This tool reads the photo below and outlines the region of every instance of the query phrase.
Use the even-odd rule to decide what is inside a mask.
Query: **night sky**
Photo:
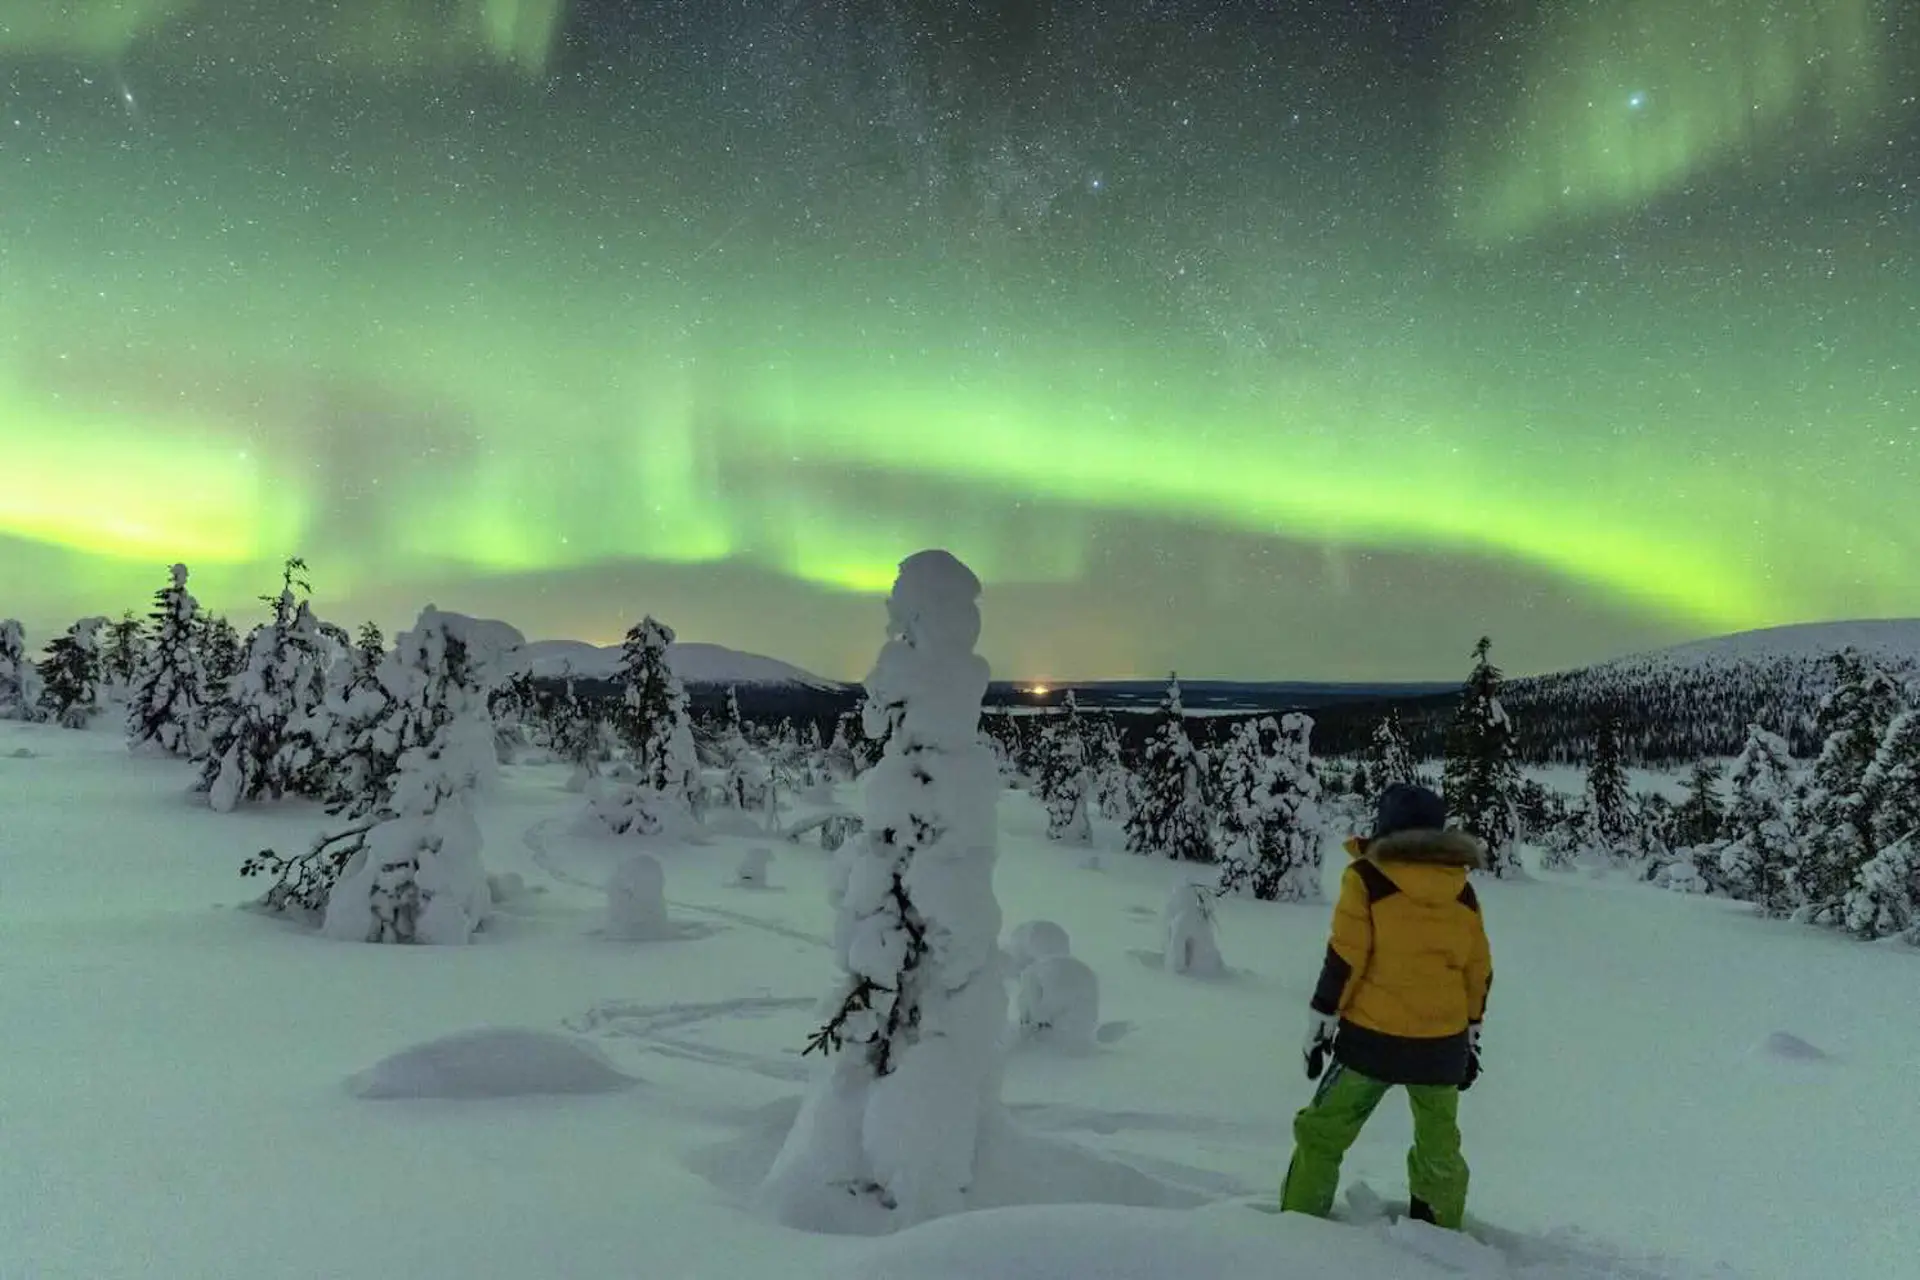
[[[1706,633],[1827,618],[1920,614],[1920,22],[1905,0],[1683,0],[1271,3],[1182,0],[339,0],[0,0],[0,610],[38,631],[143,604],[182,558],[203,601],[248,620],[285,554],[305,555],[326,614],[399,623],[425,603],[508,618],[532,635],[611,640],[646,611],[699,638],[857,677],[877,647],[893,565],[922,546],[951,548],[985,580],[986,650],[1001,675],[1089,678],[1165,672],[1240,678],[1452,678],[1483,630],[1511,670],[1546,670]]]

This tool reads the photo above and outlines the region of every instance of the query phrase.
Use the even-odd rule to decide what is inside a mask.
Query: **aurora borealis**
[[[850,677],[865,669],[895,562],[925,545],[953,549],[987,582],[985,650],[1002,673],[1087,677],[1182,671],[1242,678],[1448,678],[1484,629],[1517,671],[1563,665],[1691,635],[1795,621],[1920,613],[1920,30],[1893,0],[1678,0],[1355,6],[1234,3],[502,0],[0,4],[0,611],[41,630],[142,603],[181,558],[205,601],[243,614],[286,553],[306,556],[330,615],[401,620],[424,602],[507,617],[529,633],[609,640],[647,610],[682,632]]]

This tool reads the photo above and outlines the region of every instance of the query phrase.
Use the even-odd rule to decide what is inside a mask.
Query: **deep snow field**
[[[1251,1211],[1276,1198],[1293,1112],[1310,1094],[1296,1051],[1328,924],[1326,907],[1223,902],[1219,934],[1231,976],[1201,981],[1158,968],[1160,908],[1184,869],[1119,853],[1117,831],[1101,826],[1102,867],[1042,838],[1044,814],[1024,793],[1003,794],[997,888],[1008,926],[1039,916],[1061,922],[1102,983],[1103,1045],[1085,1055],[1022,1046],[1010,1052],[1004,1094],[1030,1143],[1015,1154],[1027,1196],[1128,1202],[985,1210],[876,1240],[800,1235],[753,1216],[745,1204],[783,1136],[812,1063],[798,1056],[831,978],[825,852],[737,835],[661,850],[678,938],[629,944],[600,936],[603,879],[630,841],[579,836],[559,767],[510,766],[480,804],[489,870],[520,873],[528,887],[470,948],[346,946],[237,907],[260,890],[235,870],[259,846],[299,849],[327,819],[306,804],[216,816],[188,794],[184,764],[129,757],[118,734],[0,723],[0,1277],[51,1280],[367,1277],[443,1280],[1026,1278],[1537,1277],[1912,1277],[1920,1274],[1919,953],[1753,919],[1745,908],[1581,873],[1481,886],[1497,963],[1482,1080],[1463,1102],[1474,1239],[1354,1213],[1333,1224]],[[638,1084],[595,1096],[368,1100],[347,1083],[388,1054],[481,1027],[577,1033]],[[1405,1107],[1391,1097],[1347,1162],[1347,1180],[1404,1199]],[[772,846],[771,888],[729,884],[743,852]],[[1329,884],[1343,859],[1329,839]]]

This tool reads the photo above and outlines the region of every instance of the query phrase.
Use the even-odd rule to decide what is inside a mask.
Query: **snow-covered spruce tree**
[[[1308,901],[1318,899],[1321,858],[1320,781],[1310,753],[1311,717],[1290,712],[1277,723],[1270,718],[1241,724],[1229,749],[1223,777],[1220,893],[1246,893],[1265,901]]]
[[[266,849],[242,866],[242,874],[274,877],[260,904],[268,910],[319,915],[323,933],[346,941],[460,943],[468,941],[490,910],[490,894],[479,854],[481,839],[466,797],[496,766],[481,655],[474,654],[471,641],[478,632],[463,619],[429,606],[383,661],[378,674],[389,700],[385,717],[365,731],[370,767],[362,794],[334,809],[349,820],[344,828],[321,836],[306,853],[286,859]]]
[[[1904,711],[1894,718],[1866,776],[1862,787],[1877,798],[1873,815],[1876,855],[1856,869],[1844,907],[1844,924],[1854,934],[1869,939],[1899,936],[1920,944],[1920,709]]]
[[[196,600],[187,590],[188,570],[184,564],[173,565],[170,585],[158,592],[151,615],[153,638],[128,703],[129,748],[156,749],[176,756],[198,756],[204,745],[207,680],[196,644],[200,617]]]
[[[1859,870],[1844,904],[1844,926],[1858,937],[1870,940],[1896,937],[1920,946],[1920,831],[1886,845]]]
[[[1588,846],[1617,861],[1625,858],[1634,847],[1634,819],[1622,750],[1621,727],[1616,717],[1603,717],[1596,727],[1592,755],[1586,775],[1583,805]]]
[[[1211,862],[1213,854],[1207,814],[1202,794],[1201,757],[1187,734],[1177,674],[1172,676],[1161,706],[1159,722],[1145,748],[1133,788],[1133,803],[1125,826],[1128,851],[1143,854],[1160,854],[1178,861]]]
[[[30,720],[36,717],[38,702],[38,677],[26,655],[24,630],[19,620],[7,619],[0,622],[0,720]]]
[[[103,616],[78,620],[62,635],[53,639],[37,669],[40,685],[39,718],[70,729],[85,729],[101,706],[103,685],[106,677],[99,638],[108,621]]]
[[[204,695],[209,702],[221,695],[230,681],[238,674],[245,661],[244,648],[239,634],[230,621],[222,616],[202,614],[194,627],[194,647],[199,657],[204,677]]]
[[[105,636],[102,654],[106,676],[115,688],[124,692],[130,692],[143,663],[146,649],[146,642],[143,623],[130,611],[126,611],[121,619],[109,625]]]
[[[1802,900],[1797,890],[1790,818],[1792,784],[1789,747],[1780,737],[1753,724],[1745,747],[1732,768],[1730,802],[1717,855],[1726,890],[1736,897],[1756,903],[1768,915],[1786,917]]]
[[[772,769],[769,761],[749,741],[739,707],[736,688],[730,686],[723,710],[716,748],[725,771],[723,785],[728,805],[744,812],[763,807],[767,790],[772,782]]]
[[[623,650],[621,677],[623,696],[614,726],[631,755],[642,784],[659,793],[683,797],[690,803],[697,772],[686,693],[668,664],[667,651],[675,636],[672,629],[650,617],[629,631]]]
[[[547,706],[545,736],[549,747],[558,758],[573,768],[565,788],[572,792],[584,792],[601,774],[601,765],[606,758],[607,725],[598,707],[587,702],[579,696],[574,679],[568,677],[560,693]]]
[[[857,775],[853,749],[848,738],[848,723],[855,713],[845,713],[836,718],[834,732],[825,749],[824,755],[826,770],[835,782],[851,781]]]
[[[695,817],[698,787],[698,764],[685,691],[667,663],[667,651],[675,636],[670,628],[649,616],[629,630],[623,648],[619,680],[624,687],[621,702],[614,715],[613,728],[634,766],[633,781],[602,781],[590,791],[590,812],[614,834],[656,834],[680,816]]]
[[[324,795],[327,777],[325,717],[320,715],[326,694],[325,642],[310,608],[304,560],[293,556],[284,563],[282,592],[261,598],[272,610],[270,620],[250,635],[245,664],[210,714],[211,739],[198,787],[207,793],[211,809],[228,813],[241,803],[299,795]]]
[[[1117,726],[1109,713],[1087,718],[1090,729],[1085,735],[1093,784],[1093,799],[1104,818],[1111,822],[1125,824],[1131,815],[1131,794],[1132,776],[1126,765]]]
[[[1695,762],[1686,784],[1686,796],[1675,811],[1674,839],[1680,847],[1700,848],[1711,844],[1720,837],[1726,809],[1719,790],[1722,774],[1721,767],[1709,759]]]
[[[1093,788],[1084,729],[1074,693],[1070,690],[1064,696],[1062,713],[1044,730],[1036,790],[1048,813],[1047,838],[1078,844],[1091,843],[1089,804]]]
[[[867,778],[865,833],[843,846],[837,867],[835,947],[844,977],[828,1002],[832,1014],[807,1047],[828,1057],[762,1189],[771,1211],[793,1226],[864,1231],[903,1227],[968,1208],[981,1138],[1000,1117],[999,1040],[1008,1011],[998,943],[1002,915],[994,894],[996,767],[977,730],[990,672],[974,649],[980,633],[979,581],[966,566],[945,551],[924,551],[904,560],[888,603],[888,638],[866,683],[868,732],[887,735],[886,754]]]
[[[317,784],[330,811],[364,816],[383,796],[383,781],[390,779],[397,762],[398,746],[384,730],[393,714],[396,703],[383,678],[387,653],[380,629],[370,622],[363,625],[349,658],[330,673],[332,680],[323,704],[310,717],[306,736],[313,741],[318,762],[309,786]]]
[[[1366,790],[1357,790],[1371,802],[1387,787],[1396,783],[1419,785],[1418,769],[1396,709],[1390,709],[1375,727],[1364,758]]]
[[[1483,636],[1474,648],[1475,664],[1466,683],[1448,735],[1444,790],[1448,813],[1462,829],[1479,838],[1488,848],[1489,867],[1497,877],[1519,875],[1517,800],[1520,781],[1513,750],[1513,728],[1500,701],[1502,674],[1490,661],[1491,640]]]
[[[1870,768],[1903,701],[1898,684],[1851,649],[1834,656],[1834,685],[1820,705],[1815,726],[1825,739],[1808,781],[1808,794],[1801,813],[1798,890],[1814,921],[1840,925],[1845,900],[1859,869],[1877,853],[1874,811],[1881,798],[1865,785]]]
[[[1876,845],[1884,847],[1920,834],[1920,706],[1903,712],[1892,721],[1865,779],[1865,786],[1878,797],[1873,816]]]

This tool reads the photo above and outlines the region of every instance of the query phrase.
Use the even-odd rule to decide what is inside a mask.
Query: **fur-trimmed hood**
[[[1380,838],[1352,837],[1346,843],[1347,853],[1356,858],[1365,858],[1377,864],[1402,863],[1480,869],[1486,865],[1484,844],[1466,831],[1418,828],[1399,831]]]

